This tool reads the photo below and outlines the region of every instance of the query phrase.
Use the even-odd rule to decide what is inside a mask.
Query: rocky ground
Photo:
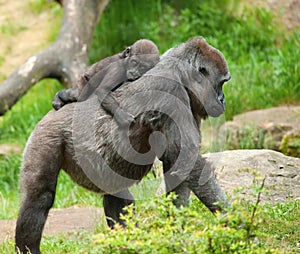
[[[267,193],[263,193],[261,199],[262,203],[272,203],[285,202],[297,199],[300,200],[300,159],[283,155],[282,153],[271,150],[263,149],[256,150],[252,149],[250,150],[233,150],[216,153],[207,154],[205,155],[208,159],[215,167],[215,172],[218,180],[223,189],[235,199],[235,195],[238,199],[255,200],[258,196],[252,195],[252,190],[255,185],[260,186],[265,177],[265,183],[264,187]],[[239,190],[239,191],[235,194],[235,190]]]

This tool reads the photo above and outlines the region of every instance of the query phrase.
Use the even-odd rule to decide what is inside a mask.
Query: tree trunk
[[[65,0],[59,2],[63,4],[64,10],[63,23],[57,39],[50,47],[38,53],[37,55],[30,58],[22,65],[15,70],[0,86],[0,115],[3,115],[8,110],[35,84],[39,81],[45,78],[57,78],[65,86],[69,88],[72,84],[85,69],[87,67],[88,59],[87,53],[92,37],[94,29],[100,15],[110,0]]]

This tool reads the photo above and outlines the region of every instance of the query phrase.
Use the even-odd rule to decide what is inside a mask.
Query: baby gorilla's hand
[[[115,120],[121,128],[124,128],[129,127],[130,124],[135,122],[135,120],[133,115],[123,110],[119,109],[119,111],[118,109],[114,115],[114,118]]]

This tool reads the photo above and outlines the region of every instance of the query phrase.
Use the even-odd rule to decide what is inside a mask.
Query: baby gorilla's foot
[[[77,101],[77,97],[76,93],[72,92],[72,90],[70,89],[66,90],[61,90],[57,92],[53,100],[52,101],[52,105],[55,110],[57,110],[61,108],[65,105],[72,102],[76,102]]]
[[[56,110],[58,110],[64,106],[65,104],[60,97],[59,94],[61,91],[57,92],[53,100],[52,101],[52,107]]]
[[[122,110],[118,110],[114,115],[114,118],[115,120],[121,128],[125,128],[129,126],[130,124],[135,122],[134,116],[131,114],[127,112]]]

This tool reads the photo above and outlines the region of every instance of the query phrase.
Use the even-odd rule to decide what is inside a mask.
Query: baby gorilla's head
[[[155,66],[158,62],[160,57],[159,52],[157,47],[152,41],[144,39],[141,39],[136,42],[130,47],[126,49],[127,53],[126,58],[127,58],[126,65],[126,70],[127,79],[130,81],[136,80],[149,70]]]

